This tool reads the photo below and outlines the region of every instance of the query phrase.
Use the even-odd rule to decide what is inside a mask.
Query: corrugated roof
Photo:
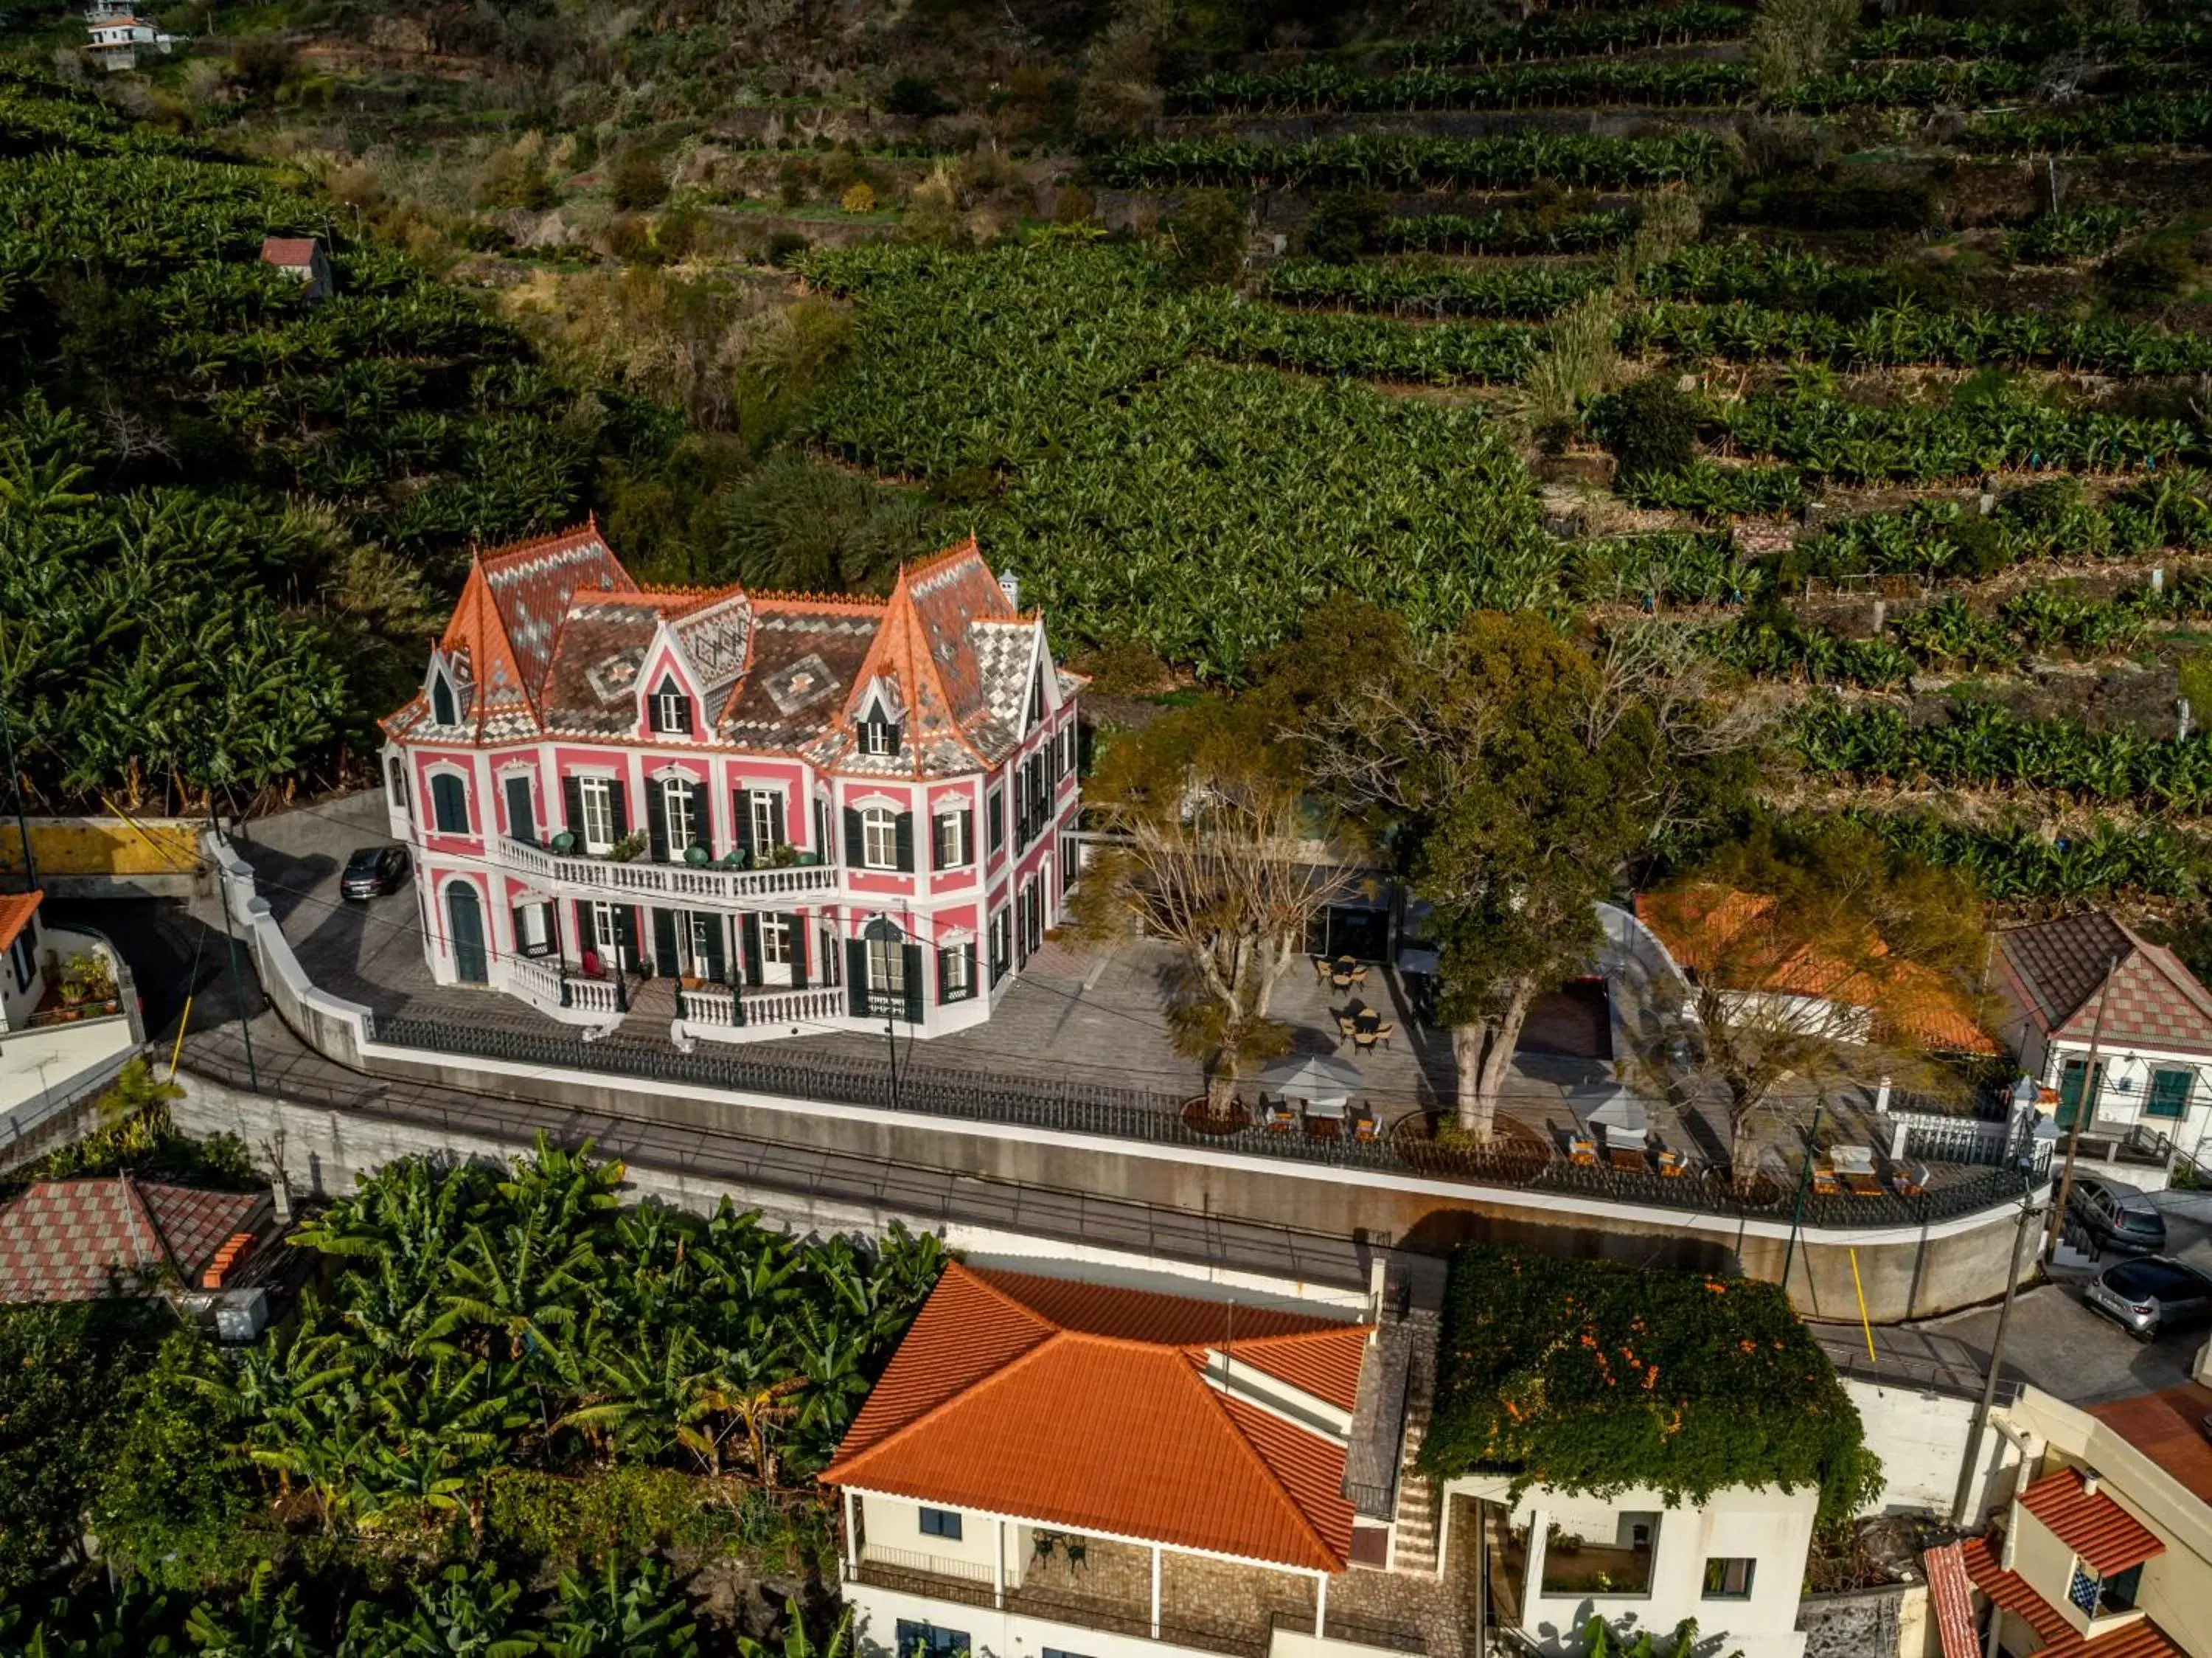
[[[1705,976],[1720,972],[1742,982],[1723,984],[1723,989],[1803,997],[1875,1009],[1896,1027],[1931,1047],[1993,1055],[1997,1043],[1976,1021],[1961,992],[1929,967],[1898,961],[1875,974],[1864,963],[1846,962],[1808,943],[1762,939],[1775,899],[1711,885],[1635,894],[1634,912],[1684,969]],[[1877,961],[1887,953],[1878,939],[1863,954]]]
[[[25,893],[0,896],[0,950],[4,950],[14,944],[43,901],[44,893],[40,890]]]
[[[1963,1557],[1963,1545],[1957,1540],[1927,1550],[1923,1555],[1932,1604],[1936,1616],[1942,1658],[1981,1658],[1981,1646],[1977,1637],[1970,1579]]]
[[[1238,1362],[1349,1411],[1367,1343],[1366,1327],[1159,1293],[955,1265],[949,1268],[852,1426],[824,1481],[1108,1533],[1314,1570],[1342,1570],[1349,1551],[1353,1508],[1342,1496],[1344,1446],[1208,1383],[1205,1355],[1227,1346]]]
[[[2109,1576],[2163,1553],[2166,1546],[2159,1538],[2103,1490],[2090,1490],[2084,1475],[2077,1469],[2064,1469],[2037,1479],[2019,1495],[2020,1503],[2101,1576]]]
[[[2100,990],[2111,968],[2111,1000],[2100,1035],[2106,1040],[2212,1053],[2212,995],[2170,951],[2150,942],[2104,911],[2087,911],[2008,930],[1999,935],[1999,960],[2007,978],[2044,1032],[2087,1040],[2095,1024]]]
[[[2002,1570],[1996,1547],[1996,1533],[1960,1545],[1961,1556],[1971,1581],[1995,1603],[2027,1622],[2040,1639],[2034,1658],[2187,1658],[2186,1653],[2147,1616],[2100,1633],[2093,1639],[2075,1630],[2067,1618],[2014,1572]]]
[[[228,1236],[250,1227],[265,1201],[265,1194],[222,1192],[137,1181],[127,1174],[37,1183],[0,1213],[0,1302],[95,1299],[114,1289],[143,1289],[164,1265],[173,1265],[189,1283]]]

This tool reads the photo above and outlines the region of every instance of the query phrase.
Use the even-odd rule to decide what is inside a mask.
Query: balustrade
[[[803,864],[747,871],[642,860],[624,861],[558,854],[529,841],[504,838],[493,843],[493,861],[537,880],[597,893],[650,898],[734,902],[755,899],[831,897],[840,890],[840,870],[835,866]]]

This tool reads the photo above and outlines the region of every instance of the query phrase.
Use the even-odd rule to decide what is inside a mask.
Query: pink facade
[[[1053,663],[1040,618],[1024,615],[969,542],[904,571],[888,600],[639,589],[592,527],[486,556],[477,563],[416,698],[386,722],[386,781],[394,832],[414,852],[428,956],[441,982],[486,984],[580,1025],[671,1012],[675,1038],[739,1040],[904,1022],[925,1037],[980,1023],[1062,912],[1071,864],[1062,837],[1076,818],[1077,694],[1082,682]]]

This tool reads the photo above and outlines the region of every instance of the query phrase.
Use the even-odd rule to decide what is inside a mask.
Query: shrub
[[[658,205],[665,200],[669,192],[669,183],[664,159],[649,149],[634,149],[624,153],[613,168],[609,183],[615,206],[629,211]]]
[[[917,118],[924,118],[952,112],[957,107],[941,95],[935,84],[926,76],[910,73],[899,76],[890,84],[883,99],[882,107],[887,113]]]
[[[2106,268],[2105,286],[2113,304],[2127,307],[2155,304],[2172,298],[2192,283],[2196,269],[2185,245],[2175,241],[2163,240],[2142,242],[2116,255]]]
[[[1606,416],[1606,440],[1622,478],[1677,472],[1696,456],[1698,415],[1696,403],[1679,388],[1674,375],[1662,370],[1634,382],[1618,393]]]
[[[1516,1475],[1515,1494],[1534,1484],[1604,1497],[1643,1485],[1697,1503],[1729,1485],[1817,1487],[1823,1524],[1847,1520],[1881,1484],[1880,1461],[1865,1448],[1859,1417],[1830,1363],[1776,1284],[1594,1261],[1571,1261],[1485,1245],[1462,1249],[1452,1261],[1439,1350],[1437,1402],[1419,1467],[1438,1479],[1484,1469]]]
[[[1318,198],[1306,228],[1305,249],[1311,257],[1334,264],[1348,264],[1381,241],[1389,219],[1387,200],[1373,189],[1328,192]]]
[[[840,203],[842,210],[849,214],[864,215],[873,213],[878,202],[873,188],[864,180],[856,180],[843,191]]]
[[[1223,190],[1205,189],[1191,192],[1164,228],[1170,265],[1180,286],[1192,288],[1234,284],[1243,271],[1249,231],[1243,205],[1233,194]]]

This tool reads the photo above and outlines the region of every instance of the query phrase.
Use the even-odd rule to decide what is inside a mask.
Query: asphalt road
[[[2005,1369],[2051,1394],[2081,1405],[2174,1387],[2189,1380],[2196,1356],[2212,1332],[2202,1328],[2170,1334],[2144,1344],[2084,1304],[2081,1288],[2094,1274],[2121,1257],[2108,1254],[2096,1268],[2051,1270],[2049,1281],[2020,1292],[2007,1334]],[[2167,1254],[2212,1272],[2212,1192],[2172,1191],[2153,1198],[2166,1216],[2168,1234]],[[1954,1338],[1984,1362],[1998,1317],[1993,1305],[1927,1321],[1918,1328]]]

